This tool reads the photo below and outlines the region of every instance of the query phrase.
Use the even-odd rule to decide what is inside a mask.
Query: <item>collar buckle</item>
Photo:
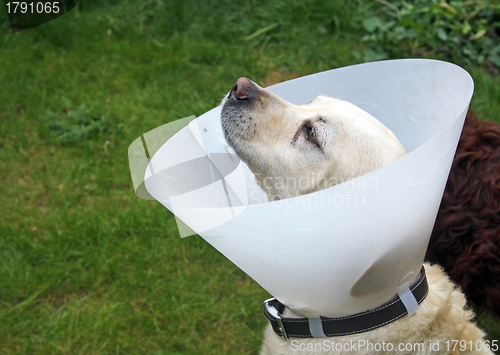
[[[276,304],[279,304],[279,301],[275,298],[271,298],[265,301],[264,300],[262,307],[262,311],[265,317],[274,325],[275,321],[278,327],[274,327],[274,332],[285,340],[288,340],[288,337],[284,327],[282,319],[278,309],[276,308]]]

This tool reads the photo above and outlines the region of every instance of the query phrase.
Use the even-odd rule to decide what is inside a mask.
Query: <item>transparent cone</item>
[[[377,118],[396,134],[408,153],[402,158],[376,171],[318,192],[269,203],[246,165],[240,161],[224,140],[220,122],[220,106],[192,121],[158,149],[148,164],[144,178],[144,186],[148,193],[175,214],[175,216],[217,249],[284,304],[298,314],[309,317],[325,316],[330,317],[346,316],[380,306],[410,285],[418,276],[473,91],[473,81],[468,73],[456,65],[432,60],[409,59],[369,63],[323,72],[272,86],[268,89],[284,99],[298,105],[307,103],[320,94],[335,97],[356,104]]]

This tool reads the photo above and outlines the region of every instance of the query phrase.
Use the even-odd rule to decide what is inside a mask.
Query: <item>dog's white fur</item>
[[[275,200],[307,193],[351,179],[383,166],[399,158],[405,154],[404,148],[393,133],[372,116],[358,107],[347,102],[323,96],[319,96],[307,105],[297,106],[289,103],[255,84],[258,95],[250,104],[241,105],[236,101],[234,106],[228,98],[223,101],[222,124],[228,142],[254,173],[257,181],[267,194],[271,200]],[[310,139],[308,130],[312,130],[316,138],[314,142]]]
[[[403,147],[392,132],[372,116],[356,106],[341,100],[320,96],[307,105],[299,106],[293,105],[252,83],[253,96],[251,100],[224,99],[221,120],[226,139],[254,173],[257,181],[268,195],[270,200],[274,200],[307,193],[336,184],[361,175],[385,165],[403,156],[405,152]],[[411,317],[405,317],[382,327],[363,333],[339,337],[323,338],[292,338],[286,341],[274,334],[270,325],[266,329],[261,355],[316,354],[342,354],[346,353],[367,354],[493,354],[486,349],[483,332],[471,321],[473,313],[465,308],[465,298],[438,266],[425,265],[429,287],[429,294]],[[351,344],[364,344],[358,341],[365,341],[365,348],[351,348]],[[297,317],[287,309],[285,317]],[[422,347],[408,351],[412,344]],[[342,343],[342,350],[337,351],[339,345],[332,345]]]

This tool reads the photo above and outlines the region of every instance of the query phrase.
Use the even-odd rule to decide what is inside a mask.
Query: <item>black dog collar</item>
[[[328,337],[339,336],[360,333],[377,328],[392,322],[409,313],[399,295],[398,295],[390,301],[378,308],[348,316],[335,318],[320,317],[324,335]],[[313,338],[310,329],[309,318],[287,318],[280,316],[285,309],[284,305],[274,298],[271,298],[263,303],[262,309],[265,317],[269,320],[275,333],[286,340],[290,337]],[[424,300],[428,292],[428,285],[424,267],[422,267],[419,278],[409,289],[419,304]]]

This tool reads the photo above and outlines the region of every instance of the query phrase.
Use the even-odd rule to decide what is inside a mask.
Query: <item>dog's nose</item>
[[[231,95],[235,97],[236,99],[240,100],[244,100],[248,99],[252,91],[255,87],[254,83],[250,80],[247,78],[242,77],[237,80],[235,85],[231,91]]]

